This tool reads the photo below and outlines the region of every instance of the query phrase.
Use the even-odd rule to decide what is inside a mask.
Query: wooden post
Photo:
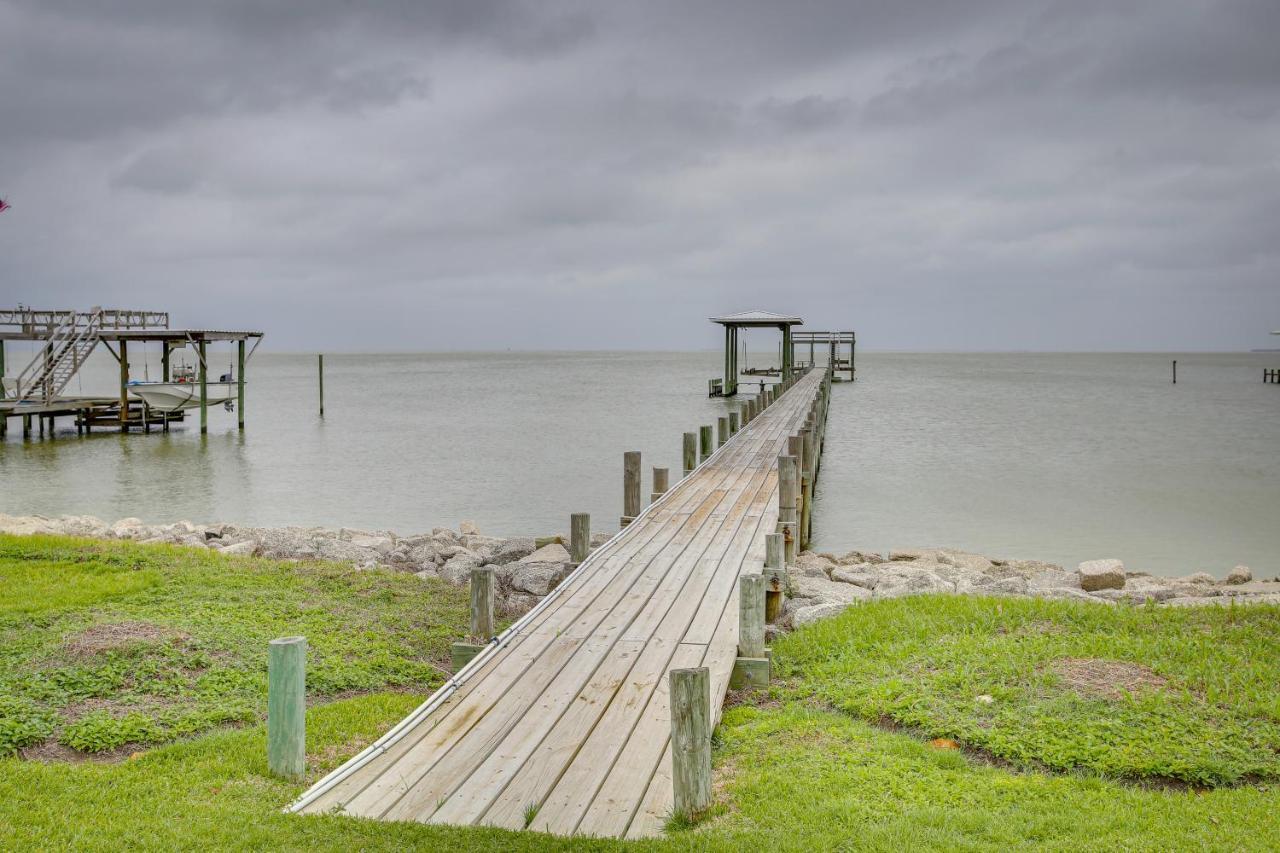
[[[711,803],[711,718],[709,669],[705,667],[689,669],[673,669],[669,675],[671,718],[672,775],[675,815],[692,818]]]
[[[1177,384],[1177,361],[1176,359],[1172,361],[1172,384]]]
[[[623,515],[621,521],[621,526],[626,527],[641,512],[641,453],[637,451],[629,451],[624,453],[624,474]]]
[[[323,354],[318,354],[318,378],[319,400],[319,416],[324,417],[324,358]]]
[[[697,465],[697,449],[698,437],[697,433],[691,432],[685,432],[683,435],[683,476],[687,477]]]
[[[207,379],[206,342],[202,340],[198,342],[199,366],[200,401],[200,432],[203,434],[207,433],[208,414],[207,395]]]
[[[702,425],[699,430],[700,450],[700,463],[706,461],[712,453],[712,429],[711,425]]]
[[[778,532],[784,535],[784,562],[787,567],[794,564],[797,554],[798,533],[797,524],[797,502],[799,494],[799,474],[796,457],[792,456],[780,456],[778,460],[779,486]]]
[[[723,446],[727,441],[729,436],[728,423],[728,418],[725,416],[717,418],[717,447]]]
[[[246,346],[245,340],[239,340],[238,346],[237,389],[237,406],[238,430],[244,431],[245,421],[244,407],[245,403],[245,380]]]
[[[765,602],[765,620],[770,623],[776,622],[781,613],[786,584],[785,553],[785,543],[783,534],[777,533],[765,534],[765,558],[763,575],[766,579]]]
[[[29,439],[31,435],[31,415],[27,414],[22,415],[23,437],[25,439]]]
[[[739,430],[739,413],[736,409],[731,411],[728,416],[729,432],[730,436],[735,435]]]
[[[470,625],[471,637],[482,642],[486,641],[495,634],[494,604],[495,570],[491,567],[479,567],[472,570],[470,578]]]
[[[161,360],[161,365],[162,381],[169,382],[171,378],[171,369],[170,364],[171,348],[168,341],[164,341],[162,345]]]
[[[762,687],[767,685],[770,673],[770,662],[765,644],[766,578],[762,575],[752,574],[740,576],[739,581],[740,598],[738,655],[730,679],[730,685],[735,688],[747,686]]]
[[[739,638],[738,642],[739,656],[750,658],[763,658],[765,654],[765,577],[757,574],[740,575]]]
[[[271,772],[282,777],[295,780],[301,778],[305,771],[305,691],[306,641],[304,637],[288,637],[270,641],[269,645],[268,668],[268,765]]]
[[[589,553],[590,543],[590,515],[586,513],[573,513],[570,519],[570,554],[572,562],[575,566],[586,560]]]
[[[669,489],[669,473],[667,468],[663,467],[653,467],[652,472],[652,484],[651,503],[656,501]]]
[[[127,340],[119,340],[119,368],[120,372],[119,385],[119,420],[122,431],[127,431],[128,427],[127,423],[128,417],[128,393],[127,388],[129,380],[129,369]]]

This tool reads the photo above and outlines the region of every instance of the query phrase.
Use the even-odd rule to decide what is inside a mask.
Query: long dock
[[[706,667],[710,670],[712,723],[717,721],[738,653],[739,576],[763,570],[766,534],[775,532],[779,518],[779,455],[786,454],[828,386],[829,371],[815,369],[802,375],[686,476],[589,557],[541,605],[487,647],[434,696],[380,740],[318,783],[290,808],[301,813],[339,813],[378,819],[523,828],[560,834],[638,838],[660,834],[674,804],[668,676],[672,669]]]

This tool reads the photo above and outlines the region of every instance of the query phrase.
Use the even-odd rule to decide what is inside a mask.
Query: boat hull
[[[199,382],[189,383],[156,383],[132,383],[127,387],[130,394],[142,400],[151,408],[163,412],[170,412],[200,407],[200,386]],[[206,399],[209,406],[235,400],[238,392],[237,382],[207,382],[206,387]]]

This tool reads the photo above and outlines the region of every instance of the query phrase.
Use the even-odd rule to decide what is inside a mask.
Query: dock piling
[[[305,676],[307,647],[305,637],[297,636],[273,640],[269,643],[268,658],[268,734],[267,738],[268,766],[272,774],[293,780],[300,779],[305,773]]]
[[[770,674],[770,662],[765,644],[766,579],[762,574],[740,575],[739,582],[739,630],[738,653],[730,679],[730,686],[737,688],[745,686],[762,687],[767,685]]]
[[[572,562],[575,566],[586,560],[589,553],[590,543],[590,515],[586,513],[572,513],[570,519],[570,554]]]
[[[318,355],[318,381],[319,403],[319,416],[324,417],[324,356],[322,353]]]
[[[699,429],[699,444],[700,458],[699,462],[705,462],[711,455],[713,451],[712,444],[712,425],[702,425]]]
[[[672,775],[675,814],[690,819],[708,806],[711,800],[711,773],[710,676],[708,667],[674,669],[669,672],[671,721]]]
[[[641,512],[641,453],[637,451],[629,451],[624,454],[623,478],[624,490],[623,499],[624,511],[620,522],[622,527],[626,527]]]
[[[723,446],[727,441],[729,436],[728,421],[727,416],[717,418],[717,447]]]
[[[765,537],[765,558],[763,574],[766,582],[765,597],[765,621],[772,624],[780,617],[786,587],[785,546],[784,536],[780,533],[767,533]]]
[[[683,446],[682,450],[683,462],[683,476],[687,477],[697,465],[697,449],[698,437],[697,433],[691,432],[685,432],[683,435]]]
[[[669,472],[667,468],[654,466],[652,470],[652,490],[650,502],[655,502],[669,489]]]

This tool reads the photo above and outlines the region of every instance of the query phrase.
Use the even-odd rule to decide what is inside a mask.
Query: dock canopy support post
[[[621,526],[626,527],[640,514],[641,500],[641,453],[637,451],[629,451],[624,454],[624,500],[623,515],[621,519]]]
[[[119,365],[120,371],[119,404],[119,420],[122,431],[127,431],[129,410],[128,401],[129,364],[128,357],[128,342],[124,340],[119,340]]]
[[[200,434],[206,434],[208,430],[208,411],[206,345],[206,341],[202,340],[198,343],[198,352],[200,364],[199,369],[200,399]]]
[[[730,679],[730,686],[736,689],[746,686],[757,687],[767,686],[770,674],[770,661],[765,643],[766,579],[762,574],[740,575],[739,582],[740,597],[738,654]]]
[[[587,559],[590,547],[590,515],[586,513],[572,513],[570,519],[570,555],[573,566],[575,567]]]
[[[671,716],[672,777],[675,815],[688,819],[695,816],[710,804],[712,792],[711,783],[711,721],[709,668],[704,667],[671,670],[669,676]]]
[[[269,644],[268,667],[268,767],[273,774],[292,780],[300,779],[305,773],[305,687],[306,641],[304,637],[289,637],[273,640]]]
[[[238,427],[239,431],[244,431],[245,421],[244,405],[245,401],[245,387],[246,343],[243,339],[238,341],[237,348],[238,363],[237,370],[237,407]]]

